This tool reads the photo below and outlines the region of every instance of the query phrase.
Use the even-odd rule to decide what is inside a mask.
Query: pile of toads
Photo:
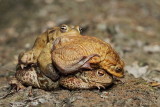
[[[68,89],[79,89],[104,88],[108,86],[113,83],[113,76],[118,77],[124,77],[124,62],[120,58],[117,52],[107,43],[95,37],[87,36],[80,34],[81,30],[78,26],[69,26],[64,24],[59,27],[54,27],[50,29],[38,36],[36,40],[32,49],[28,51],[24,52],[19,55],[18,62],[16,70],[15,78],[9,82],[12,84],[16,84],[18,90],[26,86],[30,86],[47,90],[52,90],[62,86]]]

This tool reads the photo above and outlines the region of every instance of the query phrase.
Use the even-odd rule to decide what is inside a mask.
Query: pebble
[[[99,23],[98,25],[97,23],[97,28],[98,30],[105,31],[107,27],[107,25],[103,23]]]
[[[158,45],[150,45],[148,46],[144,46],[143,50],[146,52],[157,53],[155,52],[160,52],[160,46]]]

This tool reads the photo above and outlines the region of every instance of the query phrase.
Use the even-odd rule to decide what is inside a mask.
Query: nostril
[[[117,72],[117,73],[122,72],[122,68],[118,67],[114,70]]]

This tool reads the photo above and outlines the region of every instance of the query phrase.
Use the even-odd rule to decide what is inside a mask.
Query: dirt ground
[[[151,87],[149,82],[156,81],[160,82],[160,11],[160,0],[0,0],[0,55],[0,107],[30,107],[34,106],[39,107],[111,107],[158,107],[160,104],[160,87]],[[1,97],[6,94],[9,87],[7,80],[14,75],[18,54],[31,48],[37,36],[50,27],[61,25],[59,24],[65,24],[80,25],[83,29],[83,34],[97,37],[111,44],[125,61],[126,66],[125,77],[121,79],[122,83],[116,82],[111,86],[103,90],[69,90],[61,88],[50,92],[39,89],[33,89],[33,95],[28,94],[30,90],[29,88],[3,98]],[[151,73],[145,76],[138,73],[146,70],[143,67],[147,67],[147,70]],[[137,66],[133,65],[137,62]]]

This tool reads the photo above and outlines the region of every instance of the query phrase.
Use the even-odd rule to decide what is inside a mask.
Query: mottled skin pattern
[[[32,49],[24,53],[21,53],[19,56],[19,64],[17,65],[20,65],[22,69],[31,65],[38,65],[38,68],[39,66],[41,72],[45,75],[50,78],[54,81],[56,81],[59,77],[59,75],[55,73],[55,70],[52,65],[51,54],[52,45],[53,39],[54,41],[57,37],[64,36],[75,36],[80,35],[80,30],[79,26],[69,26],[64,24],[59,27],[53,27],[53,28],[48,30],[39,36],[37,38]]]
[[[85,71],[84,71],[77,75],[73,76],[62,77],[59,82],[60,84],[61,85],[66,88],[71,89],[89,89],[96,88],[101,89],[99,88],[104,88],[110,85],[113,81],[112,77],[103,70],[101,69],[97,69],[99,70]]]
[[[115,76],[119,77],[123,77],[124,75],[124,70],[123,72],[124,64],[124,63],[120,58],[117,52],[107,43],[97,38],[88,36],[62,36],[58,38],[53,42],[52,57],[52,59],[53,63],[61,73],[66,74],[68,74],[72,73],[81,69],[93,69],[98,68],[106,70],[106,71]]]
[[[78,72],[77,74],[68,76],[62,76],[59,81],[57,81],[55,82],[50,79],[44,75],[39,72],[36,71],[38,70],[32,67],[30,68],[25,70],[17,71],[22,73],[17,73],[16,76],[17,79],[12,79],[14,80],[10,81],[10,84],[15,85],[17,85],[17,90],[21,88],[24,88],[23,85],[30,86],[46,90],[53,90],[59,87],[59,85],[60,85],[68,89],[88,89],[97,88],[99,89],[104,88],[113,83],[113,78],[103,70],[99,69],[98,70],[88,71]],[[21,76],[22,78],[19,77]]]
[[[30,86],[43,89],[46,90],[52,90],[58,87],[59,86],[58,82],[54,82],[43,74],[44,73],[41,73],[38,67],[28,67],[30,68],[21,69],[17,70],[16,74],[15,76],[18,81],[22,84],[26,86]],[[17,87],[19,87],[18,85]]]
[[[30,86],[46,90],[52,90],[58,87],[59,85],[59,83],[58,82],[54,82],[50,79],[44,75],[42,75],[44,74],[40,72],[39,68],[35,67],[29,67],[31,68],[21,69],[17,70],[16,74],[15,76],[18,81],[17,82],[18,84],[16,84],[19,89],[19,82],[20,83],[26,86]]]

